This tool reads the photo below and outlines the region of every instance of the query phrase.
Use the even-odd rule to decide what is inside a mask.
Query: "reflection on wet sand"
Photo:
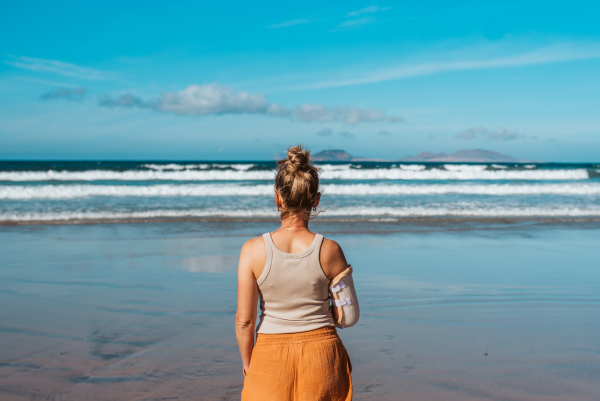
[[[592,400],[600,398],[600,346],[596,340],[600,319],[600,272],[597,267],[599,230],[582,226],[531,227],[416,230],[385,224],[362,226],[338,224],[317,224],[316,230],[340,241],[354,267],[363,315],[357,327],[340,332],[353,363],[356,400],[460,400],[491,399],[514,400]],[[266,223],[202,223],[0,227],[0,339],[0,399],[5,400],[57,399],[64,400],[152,400],[175,399],[238,400],[243,381],[233,328],[236,300],[236,268],[240,245],[249,237],[270,230]]]

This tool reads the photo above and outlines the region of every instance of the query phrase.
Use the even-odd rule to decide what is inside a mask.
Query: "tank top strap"
[[[316,234],[314,245],[314,250],[312,253],[313,263],[317,274],[324,282],[329,283],[329,280],[326,275],[321,265],[320,260],[320,251],[324,238],[321,234]]]
[[[324,238],[321,234],[316,234],[316,237],[311,247],[318,252],[315,253],[318,255]]]
[[[261,275],[257,280],[257,284],[259,285],[263,283],[267,277],[270,271],[272,263],[273,257],[273,250],[275,247],[270,235],[270,233],[266,233],[262,235],[266,248],[266,261],[265,266]]]

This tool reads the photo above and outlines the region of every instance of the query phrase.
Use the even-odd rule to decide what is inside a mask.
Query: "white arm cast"
[[[352,268],[350,265],[347,269],[332,280],[331,281],[329,289],[332,295],[334,307],[337,309],[338,320],[334,322],[337,328],[345,328],[350,327],[356,324],[359,318],[359,305],[354,286],[352,275]]]

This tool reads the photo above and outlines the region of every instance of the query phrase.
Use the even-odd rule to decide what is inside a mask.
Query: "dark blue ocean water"
[[[273,201],[274,162],[226,162],[80,161],[1,161],[0,166],[0,221],[7,223],[41,221],[67,222],[91,220],[134,221],[144,219],[195,219],[202,218],[219,219],[276,218],[277,214]],[[356,163],[321,163],[322,219],[387,221],[414,217],[421,218],[583,218],[600,216],[600,164],[551,164],[477,163],[473,164],[360,162]]]

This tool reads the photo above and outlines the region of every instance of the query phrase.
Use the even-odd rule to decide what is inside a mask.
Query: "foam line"
[[[324,168],[321,175],[322,179],[355,180],[584,180],[590,178],[587,169],[546,169],[524,170],[499,170],[463,169],[452,171],[439,168],[418,171],[399,168],[381,169],[328,169]],[[242,180],[265,181],[273,181],[275,174],[274,170],[251,171],[233,170],[209,170],[205,171],[197,170],[169,171],[134,170],[124,171],[95,170],[81,171],[51,171],[0,172],[0,181],[24,182],[29,181],[151,181],[159,180],[172,181],[238,181]]]
[[[446,216],[479,217],[591,217],[600,216],[600,207],[581,208],[573,207],[546,208],[534,207],[492,207],[476,206],[466,207],[462,205],[458,207],[349,207],[327,210],[323,216],[364,218],[373,217],[385,218],[390,217],[425,217]],[[125,220],[132,219],[204,217],[223,218],[257,218],[278,217],[277,211],[272,209],[225,210],[212,209],[190,209],[186,210],[157,210],[124,212],[112,211],[95,212],[89,211],[69,212],[27,213],[0,213],[0,221],[7,222],[89,220]]]
[[[16,185],[0,186],[0,199],[13,200],[42,199],[73,199],[97,196],[122,197],[198,197],[221,196],[273,196],[273,186],[264,184],[256,185],[243,185],[232,183],[230,184],[196,184],[166,185],[162,184],[145,186],[133,185],[96,185],[86,184],[64,185]],[[600,195],[600,183],[562,183],[560,184],[525,184],[521,185],[507,184],[468,185],[462,184],[434,185],[378,184],[374,185],[364,184],[328,184],[322,186],[322,192],[326,195],[357,196],[398,195],[430,195],[461,194],[499,196],[522,195],[548,195],[587,196]]]

